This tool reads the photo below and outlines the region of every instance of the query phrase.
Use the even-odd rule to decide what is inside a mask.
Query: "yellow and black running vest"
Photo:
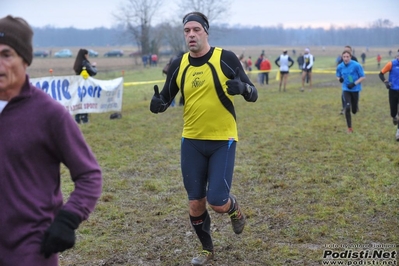
[[[235,116],[233,96],[228,94],[226,88],[226,82],[229,78],[225,76],[221,68],[221,59],[222,49],[215,47],[210,59],[204,64],[197,67],[190,65],[189,60],[189,53],[184,54],[181,61],[177,77],[176,82],[181,92],[184,96],[184,126],[182,136],[185,138],[203,140],[226,140],[233,139],[238,141],[237,125]]]

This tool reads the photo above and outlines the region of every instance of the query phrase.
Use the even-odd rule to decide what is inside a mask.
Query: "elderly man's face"
[[[18,55],[16,51],[11,47],[4,44],[0,44],[0,95],[9,90],[20,90],[20,89],[25,81],[25,79],[27,64],[22,57]]]
[[[194,53],[198,53],[202,51],[207,43],[208,34],[205,31],[201,24],[195,21],[190,21],[185,24],[184,29],[184,33],[187,46],[190,51]]]

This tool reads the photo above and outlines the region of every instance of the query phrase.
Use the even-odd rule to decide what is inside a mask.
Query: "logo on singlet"
[[[204,73],[202,71],[200,72],[194,72],[192,76],[200,75]]]
[[[194,88],[198,88],[202,86],[205,82],[205,80],[203,80],[201,81],[198,77],[196,78],[192,81],[192,87]]]

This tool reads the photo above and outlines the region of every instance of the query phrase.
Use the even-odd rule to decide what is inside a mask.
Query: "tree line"
[[[230,27],[221,23],[222,18],[229,16],[230,9],[229,0],[177,0],[179,9],[175,16],[171,16],[164,22],[154,26],[152,22],[154,18],[160,14],[161,7],[166,2],[162,0],[125,0],[118,13],[113,15],[118,22],[118,26],[111,28],[99,28],[84,30],[73,28],[54,28],[50,27],[34,28],[34,37],[33,42],[36,47],[101,46],[135,46],[142,54],[159,53],[160,49],[165,46],[175,54],[186,50],[181,19],[188,12],[195,10],[199,11],[206,15],[211,26],[209,30],[209,40],[212,46],[266,46],[270,45],[287,46],[343,46],[349,44],[353,46],[380,46],[384,47],[399,45],[399,27],[394,27],[392,22],[387,19],[380,19],[371,23],[368,28],[352,27],[337,28],[332,25],[329,29],[306,27],[308,28],[284,28],[282,24],[269,27]]]
[[[399,44],[399,27],[386,28],[382,27],[378,28],[332,28],[328,29],[316,28],[300,28],[296,29],[290,28],[286,29],[281,26],[273,27],[247,27],[231,28],[220,26],[210,27],[210,44],[217,46],[244,46],[267,45],[294,46],[294,45],[311,46],[321,45],[336,46],[343,46],[349,44],[356,46],[393,46]],[[128,45],[137,46],[140,50],[140,46],[135,38],[126,34],[126,30],[122,27],[112,28],[97,28],[91,29],[61,28],[45,27],[43,28],[34,28],[34,35],[33,42],[35,47],[100,46],[119,46]],[[165,30],[170,32],[164,32],[163,37],[159,42],[161,46],[165,45],[170,47],[174,50],[179,50],[184,49],[184,41],[182,27],[180,25],[180,30],[168,25],[163,25]],[[178,32],[172,34],[172,31]]]

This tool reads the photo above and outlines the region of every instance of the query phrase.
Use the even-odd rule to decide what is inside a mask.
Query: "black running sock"
[[[234,198],[230,196],[230,200],[231,204],[229,209],[228,212],[229,215],[233,213],[235,210],[236,212],[236,202]]]
[[[194,217],[190,215],[190,221],[202,245],[203,249],[208,251],[213,252],[213,244],[210,231],[211,220],[207,210],[199,217]]]

